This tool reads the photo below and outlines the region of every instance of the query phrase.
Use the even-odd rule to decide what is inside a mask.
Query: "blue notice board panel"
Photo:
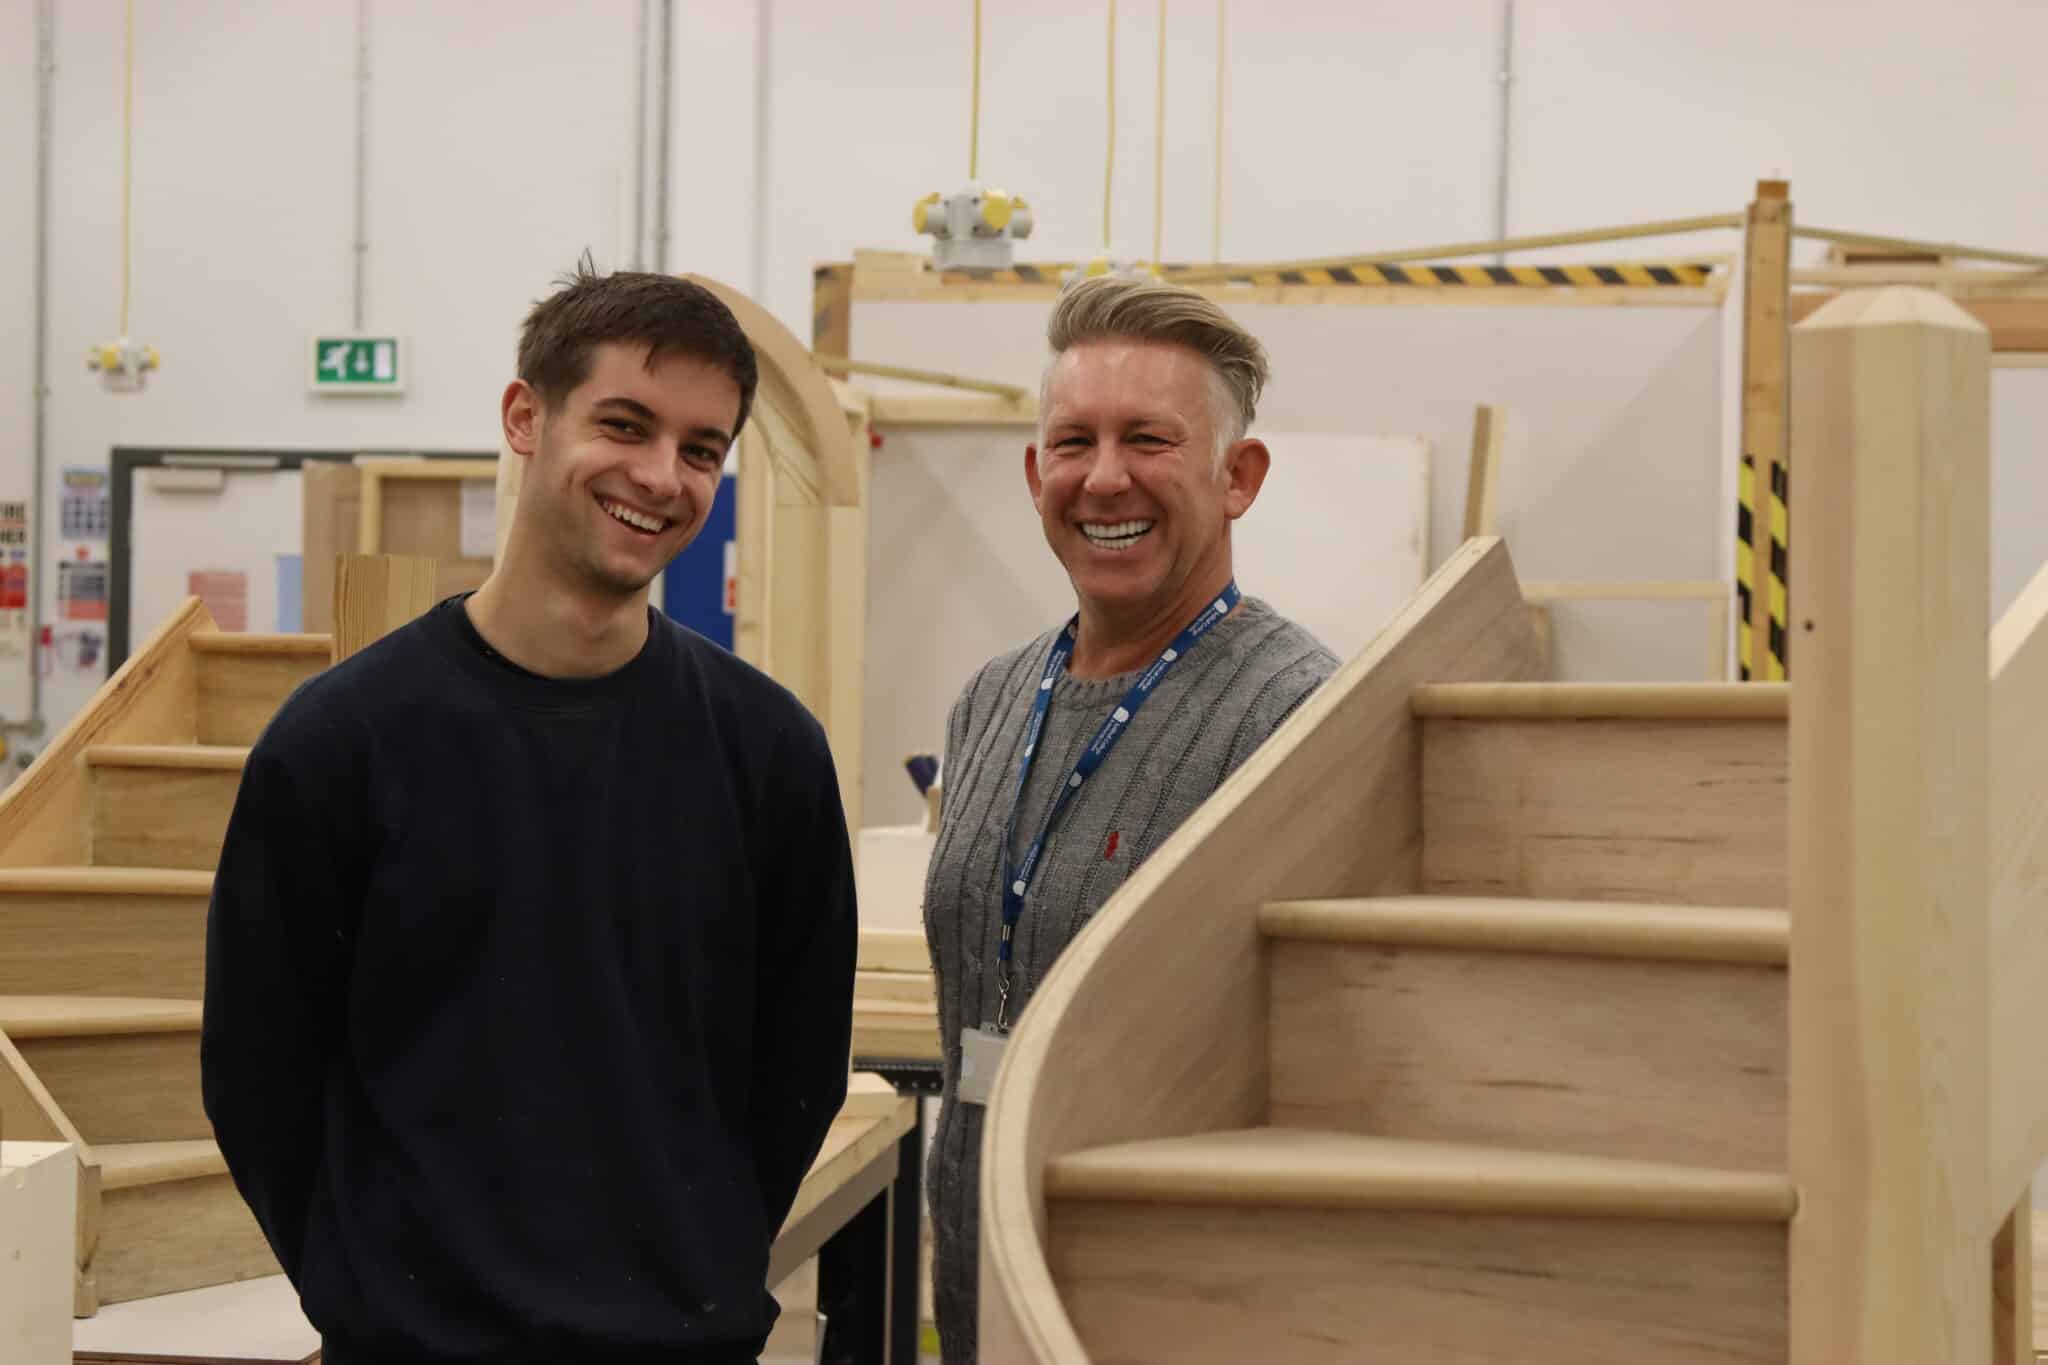
[[[729,597],[730,569],[733,562],[736,521],[736,478],[728,474],[721,482],[706,525],[698,535],[666,568],[663,579],[664,609],[671,618],[729,650],[733,647],[736,604]]]

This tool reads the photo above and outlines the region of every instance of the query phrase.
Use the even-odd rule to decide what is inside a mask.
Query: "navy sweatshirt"
[[[846,1093],[857,928],[850,850],[832,762],[819,724],[780,685],[651,610],[648,644],[629,665],[601,679],[552,681],[519,669],[487,646],[457,597],[301,687],[254,746],[230,822],[210,908],[202,1053],[204,1101],[231,1172],[325,1341],[326,1362],[722,1362],[755,1358],[776,1316],[764,1282],[769,1248]]]

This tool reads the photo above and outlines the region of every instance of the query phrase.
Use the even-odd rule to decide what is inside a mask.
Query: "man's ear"
[[[1035,509],[1040,506],[1042,486],[1042,478],[1039,466],[1037,446],[1033,443],[1025,447],[1024,455],[1025,477],[1032,501]]]
[[[1225,468],[1225,510],[1229,519],[1235,520],[1243,516],[1255,502],[1270,467],[1270,452],[1263,442],[1255,438],[1247,438],[1235,443],[1227,456]]]
[[[530,458],[537,450],[541,420],[539,396],[525,380],[515,379],[506,388],[501,399],[501,427],[507,445],[519,455]]]

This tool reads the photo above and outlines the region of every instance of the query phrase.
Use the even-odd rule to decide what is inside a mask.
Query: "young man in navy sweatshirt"
[[[755,354],[730,311],[699,285],[651,274],[594,275],[586,266],[529,315],[500,413],[508,446],[527,464],[508,546],[491,579],[308,682],[282,709],[250,756],[219,864],[209,923],[203,1058],[204,1100],[229,1167],[323,1338],[326,1364],[754,1361],[776,1316],[765,1282],[769,1248],[846,1092],[856,928],[851,855],[832,762],[819,724],[765,675],[650,609],[648,584],[703,526],[757,383]]]

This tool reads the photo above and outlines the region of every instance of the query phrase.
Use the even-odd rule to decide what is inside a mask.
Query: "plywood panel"
[[[1271,950],[1272,1125],[1779,1172],[1785,1161],[1785,972],[1771,967],[1280,940]]]
[[[22,1142],[0,1143],[0,1357],[14,1365],[71,1365],[72,1248],[76,1221],[76,1156],[66,1145]]]
[[[1423,739],[1424,885],[1429,892],[1784,908],[1788,903],[1786,726],[1776,721],[1488,720],[1428,720]]]
[[[1051,1212],[1052,1271],[1084,1344],[1097,1363],[1287,1361],[1291,1365],[1500,1365],[1512,1361],[1569,1361],[1576,1365],[1735,1365],[1782,1365],[1786,1358],[1785,1234],[1782,1224],[1696,1223],[1070,1203],[1061,1200]]]

